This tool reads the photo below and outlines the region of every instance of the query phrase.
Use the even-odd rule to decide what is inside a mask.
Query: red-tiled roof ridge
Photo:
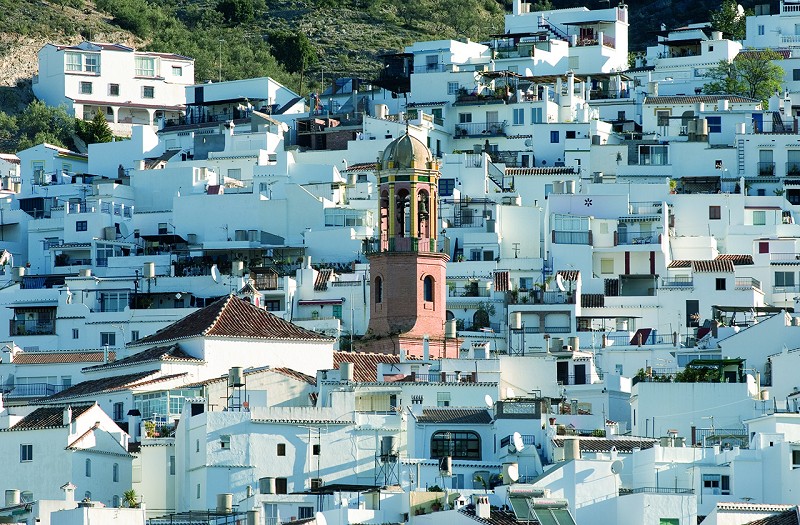
[[[327,290],[329,281],[333,274],[333,269],[327,268],[323,268],[318,271],[316,277],[314,288],[315,291],[322,291]]]
[[[303,381],[311,385],[316,385],[316,378],[307,374],[297,371],[287,367],[270,368],[271,372],[272,371],[297,380]]]
[[[333,356],[334,362],[334,369],[339,369],[340,363],[345,362],[353,363],[354,367],[354,380],[357,382],[377,382],[377,364],[382,363],[395,364],[399,363],[399,356],[392,354],[361,352],[347,352],[335,351]]]
[[[416,420],[421,423],[436,423],[459,424],[490,424],[493,418],[486,408],[442,407],[437,408],[425,408],[420,416]]]
[[[155,361],[178,361],[202,363],[203,361],[185,352],[176,344],[162,346],[157,346],[146,349],[119,360],[83,368],[82,371],[92,371],[123,367]]]
[[[570,281],[578,281],[580,274],[580,270],[558,270],[556,274],[561,276],[563,280]]]
[[[23,352],[14,353],[13,364],[41,364],[95,362],[102,362],[104,359],[104,352],[100,351],[90,351],[86,352],[82,351],[58,352]],[[116,357],[116,352],[109,350],[109,359],[113,361]]]
[[[0,432],[12,431],[33,430],[64,427],[63,420],[63,410],[69,406],[72,412],[72,418],[74,419],[80,416],[91,408],[97,403],[89,403],[87,404],[65,405],[59,405],[40,407],[24,417],[13,426],[9,428],[0,430]]]
[[[800,518],[798,515],[798,508],[787,510],[777,514],[746,523],[746,525],[798,525]]]
[[[752,255],[748,254],[719,254],[715,260],[728,260],[732,261],[734,265],[753,265],[754,263]]]
[[[734,273],[734,263],[730,260],[718,260],[703,261],[692,261],[692,271],[700,273]]]
[[[321,341],[332,341],[330,337],[298,326],[231,294],[221,298],[209,305],[175,322],[151,335],[129,344],[129,346],[142,346],[159,343],[166,343],[196,337],[219,337],[234,338]]]
[[[34,401],[34,404],[49,404],[56,401],[107,392],[123,390],[129,388],[134,388],[157,382],[165,381],[188,375],[183,373],[159,376],[159,370],[150,370],[137,373],[106,377],[93,380],[83,381],[51,396]]]

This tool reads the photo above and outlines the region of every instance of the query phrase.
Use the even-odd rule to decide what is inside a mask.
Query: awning
[[[343,299],[320,299],[316,300],[301,300],[297,303],[301,306],[312,305],[340,305],[343,303]]]
[[[156,235],[143,235],[140,237],[146,241],[157,242],[168,244],[184,243],[188,242],[179,235],[173,234],[160,234]]]

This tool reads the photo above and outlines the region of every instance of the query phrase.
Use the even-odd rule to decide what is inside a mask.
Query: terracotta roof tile
[[[242,299],[229,295],[218,300],[213,303],[158,331],[129,345],[138,346],[169,342],[196,337],[215,337],[261,339],[331,341],[330,337],[302,328],[278,317]]]
[[[692,271],[698,273],[734,273],[734,263],[730,260],[711,260],[709,261],[692,261]]]
[[[563,280],[570,281],[577,281],[580,275],[580,271],[576,270],[558,270],[556,274],[561,276]]]
[[[431,409],[423,409],[423,414],[418,417],[418,422],[423,423],[462,424],[488,424],[492,422],[492,417],[485,408],[433,408]]]
[[[333,274],[333,270],[329,268],[320,269],[317,273],[314,288],[315,291],[323,291],[328,289],[328,283],[331,278]]]
[[[474,505],[468,505],[468,506],[458,510],[459,513],[479,523],[489,525],[518,525],[521,523],[528,523],[518,521],[514,512],[494,509],[491,510],[489,519],[478,518],[475,512]],[[533,521],[532,524],[537,525],[539,521]]]
[[[557,167],[542,167],[520,168],[506,168],[505,172],[507,176],[528,175],[534,176],[539,175],[579,175],[579,172],[573,167],[569,167],[563,166]]]
[[[58,400],[127,389],[185,376],[188,375],[185,373],[160,376],[158,370],[147,371],[86,381],[74,385],[58,393],[48,397],[40,399],[37,403],[49,403]]]
[[[732,261],[735,266],[742,265],[753,265],[754,263],[752,255],[748,254],[719,254],[715,260],[728,260]]]
[[[394,364],[399,363],[399,358],[397,355],[377,353],[357,352],[334,352],[334,369],[339,369],[341,362],[352,362],[354,371],[353,376],[354,381],[359,382],[377,382],[377,367],[379,363],[387,363]]]
[[[579,437],[579,447],[582,452],[610,452],[613,447],[620,453],[631,453],[635,447],[643,450],[651,448],[656,444],[657,440],[652,438],[613,438],[615,439],[584,436]],[[555,437],[552,441],[556,447],[563,448],[565,440],[570,438]]]
[[[376,162],[368,162],[366,163],[358,163],[349,165],[345,172],[367,172],[376,170]]]
[[[83,368],[84,371],[89,371],[102,370],[150,362],[158,362],[169,361],[195,363],[202,363],[203,361],[194,357],[180,349],[177,344],[166,346],[158,346],[147,349],[117,361],[102,364]]]
[[[654,104],[658,105],[665,104],[690,104],[701,103],[712,104],[720,102],[722,100],[727,100],[731,103],[758,103],[761,101],[737,95],[677,95],[675,96],[653,96],[645,98],[644,104]]]
[[[605,294],[581,294],[581,306],[585,308],[600,307],[604,307],[604,302]]]
[[[104,352],[19,352],[14,355],[13,364],[48,364],[71,363],[82,363],[103,362],[104,358]],[[117,353],[109,351],[109,360],[115,359]]]
[[[63,411],[66,406],[50,406],[38,408],[26,416],[11,428],[2,430],[2,431],[8,431],[33,430],[64,427],[63,420]],[[93,404],[77,405],[71,406],[72,414],[73,419],[78,417],[94,406],[94,402]]]
[[[289,368],[283,367],[278,368],[271,368],[272,371],[297,380],[305,382],[311,385],[316,385],[316,378],[312,376],[303,373]]]
[[[796,507],[795,509],[785,511],[775,515],[747,523],[746,525],[798,525],[798,511]]]
[[[693,261],[689,260],[674,260],[669,263],[668,267],[669,269],[676,268],[687,268],[691,267]]]

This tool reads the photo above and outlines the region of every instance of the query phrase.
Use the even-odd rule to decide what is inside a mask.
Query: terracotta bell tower
[[[379,237],[369,248],[371,291],[369,328],[364,340],[363,350],[397,354],[402,347],[410,356],[422,356],[424,340],[428,337],[430,356],[458,356],[458,341],[445,339],[446,300],[446,264],[450,257],[437,249],[438,224],[438,194],[439,162],[422,142],[406,133],[388,145],[378,163],[380,206]]]

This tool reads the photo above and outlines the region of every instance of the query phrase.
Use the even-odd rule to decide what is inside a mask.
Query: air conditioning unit
[[[311,489],[314,490],[318,490],[322,488],[324,484],[322,478],[311,478]]]

